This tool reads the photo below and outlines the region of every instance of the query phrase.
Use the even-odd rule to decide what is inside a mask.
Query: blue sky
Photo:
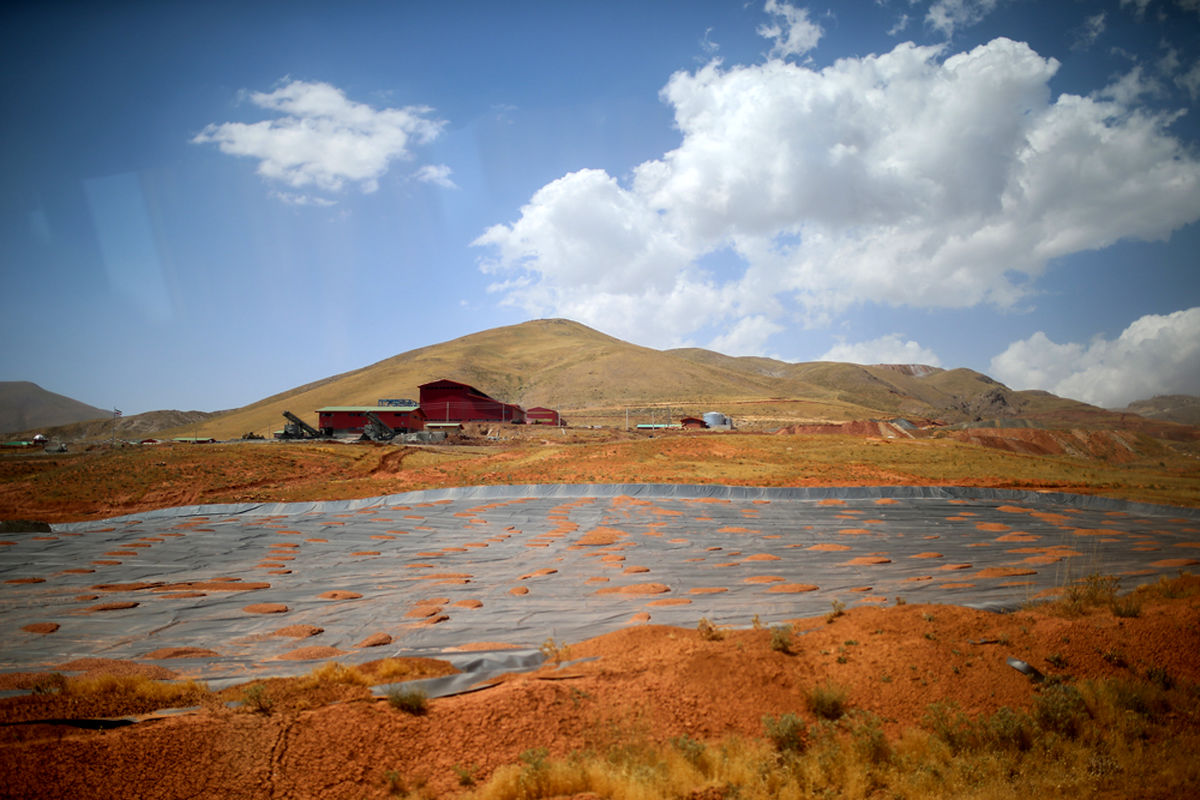
[[[0,11],[4,124],[0,131],[0,267],[6,288],[0,380],[28,380],[96,406],[140,410],[231,408],[409,350],[490,328],[542,317],[568,317],[634,343],[660,348],[689,346],[796,361],[918,362],[980,370],[1016,388],[1039,388],[1111,407],[1159,393],[1200,391],[1200,1],[1037,2],[1030,0],[962,0],[801,3],[682,2],[28,3]]]

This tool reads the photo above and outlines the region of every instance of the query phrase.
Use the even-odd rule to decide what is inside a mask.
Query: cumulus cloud
[[[861,364],[920,364],[937,367],[941,365],[941,361],[933,351],[922,346],[914,340],[905,340],[902,334],[891,333],[872,340],[855,343],[838,343],[817,360],[847,362]]]
[[[770,53],[772,57],[785,58],[789,56],[803,55],[816,47],[824,32],[821,26],[811,21],[807,9],[795,7],[788,3],[775,0],[766,0],[764,11],[776,18],[772,23],[758,26],[757,34],[774,42]]]
[[[951,38],[958,27],[968,27],[979,22],[994,10],[999,5],[999,0],[938,0],[930,6],[926,16],[926,22],[935,29],[944,34],[947,38]]]
[[[1161,394],[1200,394],[1200,306],[1164,315],[1147,315],[1136,320],[1113,341],[1098,337],[1088,343],[1056,343],[1040,331],[1026,339],[1012,343],[1005,351],[992,359],[990,370],[992,376],[1017,389],[1040,389],[1107,408],[1120,408],[1133,401]]]
[[[277,118],[253,123],[230,122],[208,125],[190,141],[199,144],[216,144],[222,153],[258,159],[257,174],[294,189],[311,188],[326,191],[340,191],[348,181],[367,193],[374,192],[392,160],[412,158],[412,147],[436,139],[445,123],[428,117],[432,109],[420,105],[394,109],[379,109],[349,100],[341,90],[329,84],[294,80],[270,93],[252,92],[246,98],[254,105],[281,114]],[[280,197],[301,197],[305,195],[281,194]]]
[[[601,170],[583,168],[536,191],[515,222],[492,226],[474,243],[489,250],[480,262],[506,300],[539,315],[564,314],[628,338],[663,347],[715,323],[730,330],[747,318],[822,320],[860,302],[925,307],[1009,306],[1024,299],[1049,262],[1061,256],[1108,246],[1122,238],[1164,239],[1176,228],[1200,218],[1200,161],[1168,132],[1174,115],[1137,108],[1132,83],[1103,96],[1052,95],[1048,84],[1059,65],[1019,42],[1001,38],[962,53],[904,43],[881,55],[842,59],[820,71],[778,59],[757,65],[725,68],[718,62],[672,76],[660,95],[672,108],[682,142],[663,157],[638,165],[623,182]],[[686,296],[695,304],[668,340],[660,339],[663,303]],[[730,251],[738,264],[719,278],[703,270],[704,255]]]

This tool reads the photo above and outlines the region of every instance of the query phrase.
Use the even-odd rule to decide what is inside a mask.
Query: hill
[[[113,416],[112,412],[97,408],[65,396],[46,390],[34,383],[26,381],[2,381],[0,385],[0,431],[7,432],[34,431],[38,429]]]
[[[767,358],[727,356],[695,347],[662,351],[631,344],[568,320],[550,319],[497,328],[413,350],[352,371],[310,383],[175,431],[176,435],[198,435],[232,439],[250,431],[265,435],[282,427],[284,409],[315,422],[314,410],[327,405],[374,404],[383,397],[418,397],[420,384],[443,378],[466,382],[501,400],[529,407],[540,405],[561,410],[571,424],[624,424],[627,413],[631,423],[717,410],[733,416],[741,427],[764,428],[800,422],[827,422],[898,416],[939,420],[948,424],[1024,419],[1037,426],[1119,425],[1121,415],[1043,392],[1015,391],[971,369],[938,369],[921,365],[860,365],[828,362],[790,363]]]
[[[1189,395],[1160,395],[1153,398],[1135,401],[1122,411],[1128,413],[1137,414],[1146,418],[1173,422],[1187,425],[1200,426],[1200,397]]]

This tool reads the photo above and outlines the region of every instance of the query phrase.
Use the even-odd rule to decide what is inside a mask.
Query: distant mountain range
[[[1170,423],[1179,408],[1192,414],[1200,405],[1198,398],[1146,401],[1147,414],[1139,418],[1141,403],[1122,411],[1109,411],[1040,391],[1016,391],[970,369],[943,369],[921,365],[862,365],[828,362],[790,363],[761,357],[732,357],[697,348],[658,350],[634,345],[568,320],[550,319],[492,329],[397,355],[377,363],[288,390],[238,409],[210,414],[198,412],[150,412],[137,435],[209,436],[225,440],[251,433],[268,436],[283,426],[282,412],[288,410],[315,424],[315,409],[333,405],[373,405],[381,398],[418,398],[420,384],[444,378],[468,383],[505,402],[559,409],[572,425],[598,424],[617,425],[719,411],[732,416],[739,427],[767,429],[784,425],[898,417],[955,424],[1133,428],[1170,438]],[[77,404],[94,418],[107,416],[111,436],[111,413]],[[38,395],[25,392],[22,408],[32,408]],[[28,430],[31,424],[0,424],[6,430]],[[5,396],[0,394],[0,414],[9,412]]]

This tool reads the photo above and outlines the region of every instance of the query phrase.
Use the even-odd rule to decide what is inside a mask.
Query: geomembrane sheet
[[[82,657],[150,659],[190,676],[216,681],[308,672],[314,657],[352,663],[389,656],[434,655],[460,661],[480,658],[454,649],[502,642],[526,649],[501,658],[524,659],[549,637],[568,643],[644,622],[694,627],[702,616],[719,625],[748,626],[756,615],[764,625],[824,614],[835,600],[845,603],[949,603],[1003,611],[1091,573],[1119,575],[1124,590],[1200,562],[1200,514],[1198,510],[1144,505],[1092,497],[949,487],[790,489],[674,485],[572,486],[552,485],[437,490],[356,501],[206,506],[162,510],[103,521],[55,525],[52,533],[6,534],[0,556],[0,671],[41,669]],[[217,654],[158,660],[167,648],[201,648]],[[297,625],[323,629],[318,635],[295,639]],[[359,646],[380,633],[392,638],[384,646]],[[39,622],[59,625],[51,634],[26,630]]]

